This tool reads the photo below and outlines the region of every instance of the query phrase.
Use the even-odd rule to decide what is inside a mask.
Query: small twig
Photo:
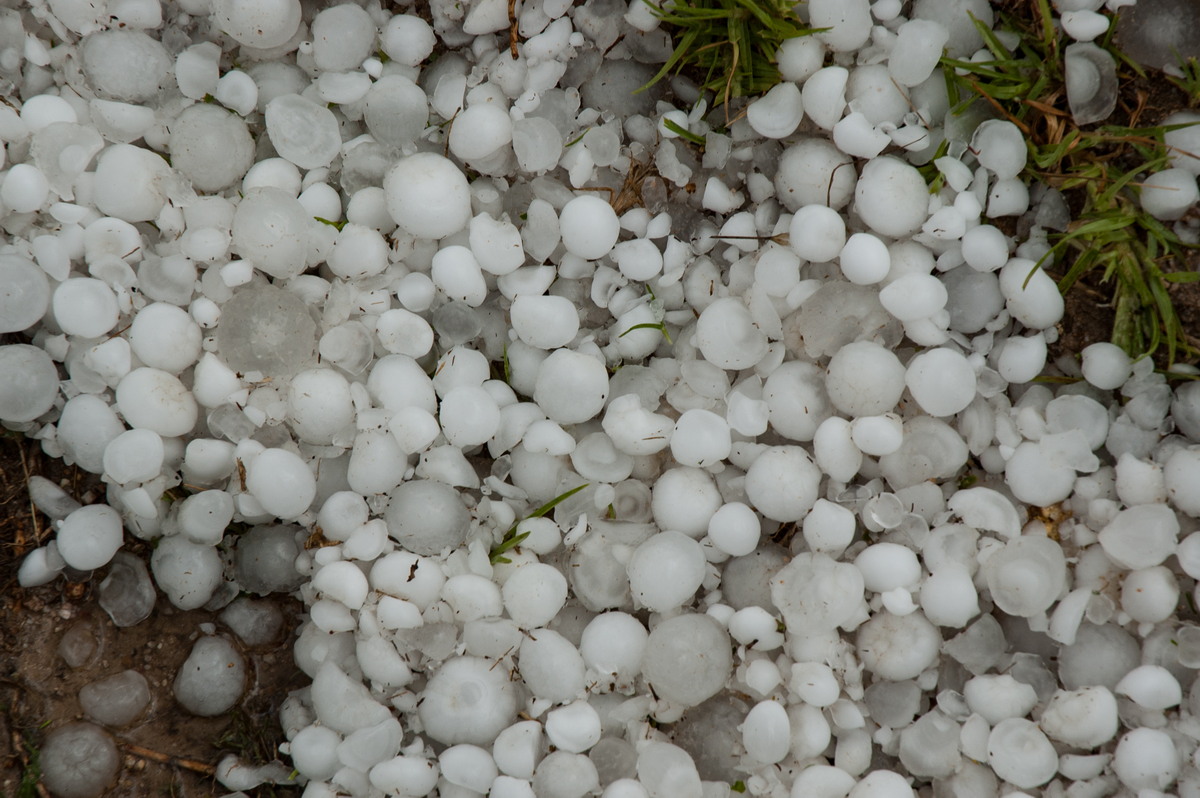
[[[210,777],[215,776],[216,770],[214,766],[197,761],[158,752],[130,743],[125,743],[124,747],[130,754],[162,764],[175,766]]]
[[[517,60],[519,57],[518,45],[519,41],[518,21],[516,11],[516,0],[508,0],[508,17],[510,22],[509,33],[510,54],[513,60]]]

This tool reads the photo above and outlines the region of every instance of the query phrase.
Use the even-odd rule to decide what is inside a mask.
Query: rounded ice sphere
[[[219,192],[232,186],[242,179],[254,161],[255,144],[242,118],[214,104],[200,103],[187,108],[171,123],[168,150],[171,156],[171,165],[191,181],[194,187],[203,192]]]
[[[712,302],[702,311],[696,324],[695,341],[706,361],[724,369],[740,370],[754,366],[766,355],[768,348],[767,336],[755,323],[754,319],[744,302],[738,297],[723,297]]]
[[[403,483],[392,492],[385,514],[389,534],[411,552],[421,556],[433,556],[448,548],[456,548],[464,541],[470,525],[470,515],[456,491],[450,486],[440,482],[419,479]]]
[[[784,40],[776,51],[775,56],[780,73],[784,80],[803,83],[820,68],[824,59],[824,46],[814,37],[792,37]]]
[[[510,311],[512,327],[521,340],[533,347],[547,350],[565,346],[574,339],[579,329],[579,312],[574,303],[565,297],[549,295],[536,296],[521,294],[514,299]]]
[[[964,355],[949,348],[934,348],[918,354],[909,362],[905,377],[907,387],[923,410],[935,417],[951,416],[966,408],[976,397],[976,377],[974,369]]]
[[[789,245],[801,258],[814,263],[831,262],[843,250],[847,239],[844,219],[836,210],[821,204],[811,204],[800,208],[793,216],[789,226]]]
[[[221,637],[205,636],[197,640],[188,657],[177,672],[173,686],[174,697],[185,710],[201,717],[213,717],[229,711],[241,698],[246,686],[247,669],[243,658],[229,641]]]
[[[1115,390],[1125,383],[1132,373],[1132,360],[1119,346],[1105,342],[1098,342],[1085,347],[1082,352],[1082,369],[1085,380],[1092,385],[1102,390]]]
[[[142,429],[132,429],[122,433],[112,440],[104,449],[104,474],[118,484],[145,482],[157,477],[162,469],[165,453],[162,437],[152,430]]]
[[[1039,330],[1051,327],[1061,319],[1064,311],[1064,301],[1056,283],[1041,269],[1036,267],[1033,261],[1022,258],[1011,258],[1000,271],[1000,288],[1008,310],[1016,320],[1030,329]]]
[[[58,553],[70,567],[83,571],[89,571],[106,565],[123,544],[123,527],[120,515],[109,506],[98,504],[86,506],[74,511],[64,519],[57,533]]]
[[[578,424],[592,419],[602,411],[609,394],[608,372],[603,362],[587,354],[566,349],[558,349],[551,353],[538,367],[533,397],[539,408],[552,420],[560,424]]]
[[[1178,777],[1181,767],[1180,756],[1171,737],[1165,731],[1142,727],[1128,732],[1118,741],[1112,760],[1112,769],[1121,783],[1131,790],[1161,791],[1169,787]]]
[[[804,520],[802,530],[803,537],[811,550],[837,556],[851,543],[856,529],[857,521],[852,510],[823,498],[817,500],[809,513]]]
[[[747,109],[747,120],[752,129],[761,136],[772,139],[781,139],[791,135],[799,125],[803,117],[803,109],[800,89],[794,82],[784,81],[771,88],[767,93],[751,102]]]
[[[787,148],[780,159],[774,180],[777,196],[787,209],[793,213],[808,205],[822,205],[837,210],[845,206],[854,194],[857,175],[851,158],[838,150],[833,143],[823,138],[805,138]]]
[[[881,593],[898,588],[914,589],[922,577],[922,569],[915,553],[907,547],[894,543],[882,542],[873,544],[864,549],[854,560],[854,565],[862,572],[865,588],[869,591]]]
[[[929,192],[924,180],[916,168],[892,156],[882,156],[869,161],[865,166],[855,188],[855,208],[863,221],[876,233],[891,238],[902,238],[919,230],[928,216]]]
[[[351,3],[343,3],[323,9],[313,19],[311,26],[314,64],[321,71],[343,72],[358,69],[364,60],[370,56],[375,48],[376,30],[375,22],[365,10]]]
[[[891,267],[890,256],[886,245],[877,237],[868,233],[853,233],[846,242],[839,255],[839,264],[843,274],[850,282],[860,285],[873,285],[883,281],[887,276]]]
[[[117,552],[110,563],[107,575],[98,586],[98,602],[117,627],[133,626],[149,617],[156,602],[157,594],[144,561],[139,557],[126,552]]]
[[[798,446],[777,446],[769,448],[756,458],[746,473],[745,482],[745,491],[750,504],[769,519],[782,522],[797,521],[805,517],[816,501],[822,476],[821,472],[804,449]]]
[[[380,44],[385,54],[394,61],[412,67],[418,66],[431,54],[438,41],[431,25],[416,15],[408,14],[397,14],[391,18],[385,26],[380,37]]]
[[[912,19],[902,24],[897,31],[897,37],[889,55],[888,67],[891,77],[902,86],[914,87],[924,82],[937,66],[949,37],[949,31],[940,23],[932,20]]]
[[[488,295],[488,287],[479,264],[469,248],[457,244],[441,248],[434,256],[432,262],[431,277],[435,285],[446,295],[473,308],[482,305]]]
[[[9,169],[0,185],[0,198],[9,211],[17,213],[30,213],[39,209],[44,205],[49,195],[50,186],[47,177],[37,167],[30,164],[16,164]]]
[[[847,345],[838,350],[829,361],[826,378],[826,389],[833,406],[850,417],[876,416],[893,410],[905,388],[905,368],[891,350],[871,341],[858,341]]]
[[[21,379],[0,379],[0,421],[11,423],[25,423],[40,417],[53,407],[59,388],[58,370],[49,355],[40,348],[26,344],[0,345],[0,374],[21,375]]]
[[[149,150],[126,144],[114,144],[105,149],[98,157],[95,173],[93,199],[98,210],[107,215],[132,223],[155,220],[167,200],[163,186],[171,179],[171,168],[161,156]]]
[[[452,122],[448,138],[448,145],[451,152],[457,158],[465,162],[488,158],[512,141],[513,127],[512,119],[504,109],[492,103],[478,103],[467,108],[458,114]]]
[[[1058,690],[1052,695],[1041,715],[1039,724],[1050,738],[1074,747],[1090,749],[1103,745],[1115,737],[1119,724],[1117,700],[1107,687],[1097,685],[1084,687],[1076,691]]]
[[[136,720],[150,704],[151,696],[148,682],[143,675],[133,670],[126,670],[112,676],[85,685],[79,692],[79,702],[85,714],[94,721],[110,727],[126,726]]]
[[[854,446],[863,454],[874,456],[882,456],[893,453],[899,449],[903,442],[903,426],[901,418],[893,412],[877,416],[859,416],[850,424],[851,440]]]
[[[181,532],[193,542],[215,546],[221,542],[234,514],[234,504],[232,496],[224,490],[206,490],[190,495],[180,503],[178,518]]]
[[[981,567],[993,600],[998,607],[1008,614],[1023,617],[1034,616],[1047,610],[1065,589],[1067,576],[1066,561],[1061,545],[1045,536],[1026,535],[1009,540],[1003,548],[993,554]]]
[[[388,74],[372,85],[365,97],[363,115],[368,130],[377,141],[389,146],[399,148],[412,145],[423,132],[428,122],[429,109],[428,100],[423,90],[409,79],[401,75]]]
[[[1121,608],[1134,620],[1140,623],[1158,623],[1164,621],[1174,613],[1180,592],[1178,580],[1168,568],[1162,565],[1133,571],[1126,575],[1122,582],[1121,593]]]
[[[191,432],[197,421],[198,407],[194,397],[178,378],[168,372],[152,368],[143,367],[134,370],[122,378],[116,389],[116,405],[131,427],[151,430],[164,437],[179,437]]]
[[[791,731],[788,713],[784,706],[777,701],[769,700],[757,703],[747,715],[742,727],[742,740],[748,755],[760,762],[772,764],[782,761],[789,753],[791,746]]]
[[[440,426],[450,445],[464,449],[484,443],[495,435],[500,425],[500,411],[493,396],[483,387],[462,385],[453,388],[446,392],[442,400],[439,413]]]
[[[63,449],[64,457],[90,473],[103,474],[103,453],[109,442],[116,438],[125,428],[110,405],[102,397],[91,394],[82,394],[67,401],[62,410],[58,425],[58,441]]]
[[[234,576],[243,590],[262,595],[274,592],[287,592],[296,588],[303,579],[296,569],[296,558],[301,552],[301,548],[295,537],[300,528],[294,525],[258,525],[237,537],[234,559]]]
[[[558,569],[550,565],[536,562],[518,566],[504,583],[501,593],[504,606],[510,618],[523,628],[529,629],[545,626],[558,615],[566,600],[568,591],[567,580]]]
[[[109,332],[116,324],[120,313],[116,297],[110,287],[98,279],[87,277],[72,277],[59,284],[54,290],[52,307],[55,319],[63,333],[84,338],[98,338]]]
[[[83,722],[73,722],[55,729],[47,734],[39,751],[39,764],[41,768],[41,784],[56,798],[97,798],[106,792],[118,776],[122,763],[120,751],[109,734],[94,724]]]
[[[329,727],[316,725],[309,725],[300,730],[290,741],[291,747],[291,759],[298,773],[312,780],[328,779],[336,773],[341,764],[336,750],[342,739],[338,733]]]
[[[471,194],[465,175],[452,161],[434,153],[420,152],[400,159],[384,176],[383,187],[385,194],[387,211],[400,228],[415,238],[440,239],[464,229],[471,219]]]
[[[703,536],[711,519],[722,504],[721,494],[709,473],[693,467],[678,467],[666,471],[655,482],[652,492],[651,508],[655,522],[660,528],[678,531],[695,538]]]
[[[988,763],[999,778],[1023,789],[1031,789],[1045,784],[1056,775],[1058,767],[1058,756],[1052,744],[1036,724],[1023,718],[1007,718],[992,728],[987,740]]]
[[[1123,568],[1138,569],[1159,565],[1174,553],[1180,529],[1179,521],[1174,512],[1165,504],[1147,504],[1122,510],[1100,532],[1099,541],[1109,559]]]
[[[222,307],[221,319],[216,332],[216,340],[221,359],[231,368],[242,373],[257,371],[268,377],[279,378],[290,376],[309,364],[315,354],[317,326],[306,305],[296,294],[276,286],[264,285],[240,289]]]
[[[1183,168],[1171,168],[1156,173],[1144,179],[1140,185],[1140,200],[1144,211],[1159,220],[1170,221],[1179,219],[1200,200],[1200,188],[1195,174]]]
[[[724,505],[710,518],[707,531],[710,541],[720,550],[733,557],[747,556],[757,548],[761,535],[761,523],[756,513],[748,506],[740,502],[731,502]]]
[[[686,707],[696,706],[722,690],[732,670],[732,654],[729,636],[719,623],[705,614],[685,613],[659,622],[651,631],[647,641],[643,665],[643,674],[658,696]]]
[[[177,374],[194,364],[201,354],[202,331],[186,310],[166,302],[154,302],[137,311],[129,330],[129,338],[132,351],[146,366]]]
[[[601,722],[599,714],[586,700],[577,700],[546,714],[545,729],[547,739],[555,748],[573,753],[581,753],[588,750],[598,742],[601,736]]]
[[[151,557],[151,569],[158,587],[173,605],[184,610],[196,609],[207,603],[221,583],[223,575],[223,563],[217,550],[211,546],[195,544],[180,535],[161,539]]]
[[[1114,689],[1117,694],[1127,696],[1140,706],[1152,710],[1165,710],[1178,705],[1182,700],[1182,689],[1178,681],[1170,671],[1158,665],[1143,665],[1134,669],[1124,676]]]
[[[620,233],[620,222],[611,205],[599,197],[589,194],[573,197],[562,209],[559,216],[559,226],[563,244],[569,253],[588,260],[596,260],[612,252]]]
[[[370,785],[381,792],[407,796],[425,796],[431,793],[438,784],[438,770],[435,762],[421,755],[400,755],[374,765],[369,772]],[[335,795],[331,792],[326,795]]]
[[[460,656],[448,660],[439,667],[426,684],[417,712],[428,736],[445,745],[464,743],[485,746],[491,744],[500,732],[515,719],[518,707],[518,692],[505,669],[493,667],[495,663],[479,657]]]
[[[93,33],[85,37],[81,46],[82,70],[90,85],[101,98],[137,104],[152,100],[171,79],[173,62],[171,56],[162,43],[143,32],[113,29]]]
[[[50,289],[46,274],[38,265],[23,257],[11,254],[0,256],[0,333],[20,332],[32,326],[43,317],[50,305]],[[5,369],[4,373],[17,373]]]
[[[1041,507],[1047,507],[1062,501],[1070,496],[1075,484],[1076,474],[1074,470],[1050,459],[1038,441],[1023,441],[1016,449],[1005,464],[1005,482],[1019,501]]]
[[[243,0],[212,0],[213,19],[218,27],[241,44],[258,49],[268,49],[278,47],[288,42],[296,33],[301,23],[302,11],[300,0],[256,0],[250,3]]]
[[[973,133],[971,149],[976,155],[979,164],[991,171],[1001,180],[1008,180],[1017,177],[1025,167],[1027,155],[1027,148],[1024,136],[1018,127],[1010,121],[998,119],[990,119],[980,124]]]
[[[300,372],[292,379],[289,386],[287,402],[292,429],[300,440],[310,443],[325,445],[331,444],[335,436],[353,423],[355,412],[349,383],[341,373],[329,368],[316,368]]]
[[[681,532],[668,530],[658,533],[639,545],[633,552],[626,567],[634,600],[641,606],[660,613],[669,612],[689,603],[706,575],[706,562],[703,550],[697,541]]]
[[[913,679],[936,663],[942,639],[938,629],[918,610],[906,615],[895,615],[885,610],[877,613],[858,628],[856,644],[858,655],[867,671],[879,678],[894,681]]]
[[[724,417],[710,411],[699,408],[692,408],[685,411],[676,423],[670,444],[672,454],[676,461],[682,465],[706,468],[714,465],[730,455],[731,447],[730,428]]]
[[[532,788],[516,794],[522,797],[533,795],[543,798],[583,798],[599,790],[599,780],[596,767],[586,755],[571,753],[567,751],[554,751],[539,762],[532,781]]]
[[[1180,511],[1192,517],[1200,517],[1200,494],[1195,490],[1195,486],[1200,483],[1200,448],[1191,447],[1184,449],[1180,449],[1170,456],[1163,468],[1164,483],[1169,500]]]
[[[964,686],[962,692],[970,710],[980,715],[990,724],[995,724],[1006,718],[1023,717],[1029,713],[1038,702],[1037,695],[1032,686],[1019,681],[1009,674],[979,674],[968,680]]]
[[[263,186],[249,190],[239,203],[235,212],[232,228],[232,242],[234,250],[244,259],[252,262],[256,268],[276,279],[285,280],[298,276],[307,268],[308,229],[311,219],[299,201],[283,189],[272,186]]]
[[[970,620],[979,613],[978,595],[970,573],[966,566],[956,563],[946,563],[938,568],[920,584],[919,603],[929,620],[937,625],[958,628],[965,627]]]
[[[601,675],[613,675],[620,681],[631,682],[640,672],[649,633],[639,620],[625,612],[607,612],[594,617],[583,630],[579,647],[580,653],[586,665]]]
[[[961,240],[962,254],[968,266],[977,272],[991,272],[1000,269],[1008,260],[1008,242],[1003,232],[992,225],[981,224],[966,231]]]
[[[869,40],[872,23],[869,3],[865,0],[852,0],[852,2],[840,2],[836,0],[820,0],[810,4],[809,13],[810,24],[815,28],[828,28],[814,36],[824,42],[827,48],[834,52],[847,52],[857,50]]]

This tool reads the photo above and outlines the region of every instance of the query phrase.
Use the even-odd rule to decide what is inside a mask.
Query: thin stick
[[[161,753],[136,745],[127,743],[123,745],[130,754],[159,763],[176,766],[211,777],[215,775],[216,767],[193,760]]]

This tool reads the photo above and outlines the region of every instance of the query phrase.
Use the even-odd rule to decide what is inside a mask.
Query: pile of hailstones
[[[125,533],[155,542],[149,570],[175,607],[221,609],[228,628],[249,638],[270,621],[239,593],[297,592],[308,608],[294,657],[313,682],[283,703],[286,748],[307,798],[341,795],[718,798],[737,788],[755,795],[873,798],[937,795],[1198,795],[1200,628],[1175,612],[1200,571],[1200,383],[1178,388],[1107,343],[1047,364],[1064,304],[1051,278],[1033,267],[1068,220],[1060,194],[1020,183],[1026,145],[1010,122],[949,119],[939,54],[972,57],[982,44],[971,20],[994,18],[981,0],[917,0],[906,19],[897,0],[810,0],[807,14],[828,32],[787,42],[778,53],[783,80],[721,134],[686,80],[670,94],[636,93],[671,43],[642,2],[536,0],[520,5],[517,59],[512,58],[505,1],[432,2],[434,24],[369,3],[303,10],[299,0],[110,0],[50,0],[0,12],[0,74],[13,89],[0,117],[6,167],[0,186],[8,242],[0,256],[0,328],[28,340],[0,347],[0,420],[108,483],[108,504],[79,507],[47,483],[34,484],[35,501],[56,519],[57,538],[22,561],[24,586],[109,567],[100,600],[119,623],[144,619],[156,595],[142,562],[119,551]],[[41,756],[48,784],[61,795],[92,795],[114,777],[120,761],[109,733],[87,723],[54,731]],[[244,689],[241,655],[210,627],[175,685],[181,704],[200,715],[227,710]],[[1142,179],[1143,206],[1160,219],[1177,220],[1196,198],[1197,134],[1185,128],[1167,136],[1179,150],[1169,171]],[[124,675],[82,697],[93,718],[132,721],[110,704],[139,686]],[[226,760],[220,778],[237,790],[291,769]],[[1073,3],[1061,23],[1077,39],[1095,35],[1096,3]],[[948,136],[936,194],[916,168]],[[615,209],[625,175],[642,202]],[[988,221],[1019,216],[1019,242]],[[1066,379],[1031,384],[1046,368]]]

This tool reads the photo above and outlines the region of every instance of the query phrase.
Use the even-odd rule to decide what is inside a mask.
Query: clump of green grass
[[[1143,211],[1138,200],[1139,179],[1169,166],[1169,153],[1162,136],[1173,127],[1136,127],[1142,106],[1129,111],[1128,125],[1077,126],[1067,110],[1061,32],[1056,28],[1048,0],[1034,0],[1032,18],[1024,19],[1001,15],[999,28],[1017,36],[1015,47],[1006,45],[1004,36],[975,21],[992,58],[976,62],[943,58],[952,114],[963,114],[981,102],[1019,127],[1025,135],[1029,157],[1023,176],[1026,182],[1041,181],[1063,192],[1076,217],[1065,232],[1050,235],[1051,250],[1038,266],[1052,259],[1065,269],[1058,286],[1064,294],[1088,274],[1098,274],[1101,284],[1109,288],[1115,317],[1110,339],[1135,358],[1165,352],[1165,365],[1173,364],[1180,355],[1196,356],[1200,349],[1181,324],[1168,289],[1170,283],[1196,280],[1200,274],[1177,271],[1189,246],[1172,229]],[[1128,81],[1145,74],[1111,44],[1112,28],[1102,42],[1123,69],[1118,80]],[[1190,73],[1200,87],[1200,70]]]

